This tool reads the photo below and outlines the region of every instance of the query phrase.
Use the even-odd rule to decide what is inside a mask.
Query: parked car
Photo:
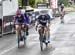
[[[54,20],[53,14],[51,9],[34,9],[35,16],[36,20],[39,16],[39,15],[44,14],[49,14],[52,20],[53,18]]]

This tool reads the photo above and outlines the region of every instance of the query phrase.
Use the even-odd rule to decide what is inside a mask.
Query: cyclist
[[[61,8],[60,14],[61,12],[61,17],[60,20],[61,18],[61,23],[64,23],[64,18],[63,20],[65,13],[64,8],[64,4],[62,3],[60,8]]]
[[[27,27],[26,31],[26,35],[29,35],[28,29],[29,31],[29,26],[30,22],[28,21],[30,21],[28,13],[26,13],[28,12],[24,13],[24,21],[25,19],[24,23],[26,24],[26,29]]]
[[[38,32],[40,31],[40,28],[41,30],[40,25],[44,27],[44,29],[46,37],[49,37],[45,39],[47,40],[44,42],[50,42],[49,35],[50,37],[49,32],[49,21],[48,23],[49,15],[47,14],[43,15],[41,15],[38,17],[36,27],[39,26],[38,29],[39,27]],[[41,33],[39,33],[39,34],[40,34]]]
[[[62,2],[61,7],[61,11],[65,10],[64,9],[64,4]]]
[[[22,28],[24,28],[24,23],[23,25],[24,21],[24,17],[23,14],[22,14],[20,9],[18,10],[17,10],[15,18],[15,22],[14,20],[15,24],[16,32],[16,37],[18,40],[18,30],[20,26],[18,25],[21,24],[22,24]],[[24,30],[20,31],[23,32],[23,31]],[[20,39],[23,40],[23,38]],[[22,36],[23,36],[23,35],[22,34]]]

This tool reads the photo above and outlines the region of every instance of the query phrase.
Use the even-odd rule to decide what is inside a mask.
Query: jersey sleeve
[[[49,24],[51,20],[51,18],[47,13],[47,18]]]

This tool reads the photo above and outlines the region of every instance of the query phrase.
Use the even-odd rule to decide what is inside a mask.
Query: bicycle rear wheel
[[[24,46],[26,45],[26,27],[24,27],[24,37],[23,35]]]
[[[42,52],[43,50],[43,35],[40,35],[40,46]]]
[[[18,39],[18,49],[20,46],[21,36],[21,32],[19,30]]]
[[[42,52],[43,50],[43,43],[44,42],[40,41],[40,46]]]
[[[43,42],[44,34],[43,36],[44,32],[44,29],[42,27],[39,31],[40,39],[39,37],[40,41],[40,46],[42,52],[43,50]]]
[[[18,34],[18,49],[20,46],[20,38]]]

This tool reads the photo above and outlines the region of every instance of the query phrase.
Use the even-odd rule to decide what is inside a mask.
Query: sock
[[[50,33],[48,36],[48,41],[50,41]]]
[[[16,34],[16,40],[18,44],[18,34]]]
[[[27,38],[26,33],[25,31],[24,34],[24,38]]]
[[[46,42],[50,42],[50,36],[47,36],[46,38]]]

